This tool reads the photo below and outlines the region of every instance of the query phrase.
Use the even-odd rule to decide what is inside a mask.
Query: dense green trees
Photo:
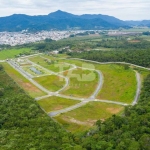
[[[142,66],[146,67],[150,67],[150,49],[146,49],[148,50],[122,50],[106,51],[94,51],[78,53],[69,53],[70,56],[77,58],[81,58],[91,60],[102,62],[126,62],[131,63]]]
[[[69,149],[82,148],[74,143],[72,139],[72,135],[66,132],[60,125],[56,123],[45,114],[44,113],[40,108],[38,104],[31,98],[24,93],[10,78],[5,72],[6,71],[1,70],[0,73],[0,91],[4,90],[3,94],[4,95],[0,94],[0,149],[3,150],[37,150],[64,149],[68,148]]]

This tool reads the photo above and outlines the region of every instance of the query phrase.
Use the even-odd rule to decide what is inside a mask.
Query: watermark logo
[[[71,78],[76,78],[78,82],[79,80],[80,82],[83,81],[83,82],[86,81],[94,81],[96,77],[96,74],[94,73],[95,67],[94,65],[90,64],[83,63],[81,67],[77,67],[74,65],[70,65],[70,67],[67,71],[65,68],[67,67],[63,64],[57,64],[54,66],[58,68],[59,66],[59,73],[61,73],[65,75],[66,77]],[[64,79],[60,78],[61,81]]]

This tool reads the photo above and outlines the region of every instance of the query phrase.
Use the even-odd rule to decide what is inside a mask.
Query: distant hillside
[[[142,26],[145,26],[150,27],[150,20],[146,20],[138,21],[134,21],[130,20],[132,21],[126,21],[126,23],[130,26],[140,26],[138,27]]]
[[[27,29],[30,31],[36,31],[45,30],[56,29],[60,30],[73,29],[86,29],[84,30],[93,29],[116,29],[121,27],[128,28],[129,28],[127,22],[125,22],[114,17],[105,15],[100,15],[102,14],[96,15],[92,15],[88,14],[82,15],[81,16],[75,15],[65,12],[58,10],[58,11],[51,13],[47,15],[31,16],[26,15],[22,14],[16,14],[6,17],[1,17],[0,20],[0,31],[19,31]]]

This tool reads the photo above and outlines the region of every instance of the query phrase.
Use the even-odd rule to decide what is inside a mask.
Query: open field
[[[77,60],[63,60],[66,62],[77,65],[78,66],[83,66],[86,68],[91,68],[95,67],[95,69],[102,71],[102,72],[104,76],[104,81],[102,89],[98,95],[97,98],[99,99],[103,99],[115,101],[128,103],[130,104],[133,100],[135,95],[136,89],[136,81],[135,72],[131,69],[125,69],[125,67],[121,65],[117,64],[107,64],[103,65],[92,63],[85,62]]]
[[[34,80],[45,88],[53,92],[60,90],[64,85],[65,84],[65,80],[62,78],[58,76],[54,75],[50,75],[46,76],[38,77],[34,78]]]
[[[100,119],[101,120],[103,121],[108,118],[114,114],[118,114],[122,112],[125,109],[123,108],[125,107],[112,104],[103,103],[95,102],[91,102],[87,104],[86,105],[81,107],[77,109],[60,115],[54,118],[58,121],[62,124],[63,124],[66,129],[71,131],[74,132],[81,130],[85,130],[93,126],[96,121]]]
[[[99,99],[105,99],[122,102],[130,104],[133,100],[136,92],[137,85],[136,81],[135,72],[131,69],[129,69],[125,70],[123,66],[119,65],[109,64],[111,65],[101,65],[95,68],[99,68],[103,73],[104,77],[104,82],[102,90],[99,93],[97,97]]]
[[[7,73],[20,87],[24,89],[26,93],[30,95],[30,96],[34,98],[37,97],[41,96],[46,95],[46,94],[35,86],[29,81],[18,72],[14,69],[8,64],[7,63],[3,63],[4,68]]]
[[[38,101],[38,102],[43,109],[48,113],[48,112],[55,111],[66,108],[72,105],[74,105],[80,102],[81,101],[67,99],[59,97],[51,96],[53,97],[51,97],[44,99]]]
[[[94,71],[79,69],[79,68],[71,71],[67,71],[62,74],[66,76],[70,79],[69,85],[64,91],[60,92],[65,95],[70,95],[74,97],[83,97],[87,98],[92,95],[96,88],[98,83],[98,74]]]
[[[54,72],[58,72],[70,69],[71,67],[72,66],[62,63],[57,63],[57,60],[53,57],[47,58],[49,57],[44,58],[39,56],[37,56],[29,59],[32,61],[33,61],[33,62],[38,64],[46,68],[47,69],[48,69]]]
[[[23,53],[27,53],[31,52],[31,48],[22,48],[18,49],[12,49],[4,50],[0,51],[0,60],[8,59],[9,58],[13,58],[17,55],[19,55]]]

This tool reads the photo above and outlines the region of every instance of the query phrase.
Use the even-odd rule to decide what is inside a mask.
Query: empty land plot
[[[81,101],[72,100],[64,98],[52,96],[53,97],[51,97],[44,99],[38,101],[38,102],[43,109],[47,112],[55,111],[66,108],[70,106],[74,105],[80,102]]]
[[[74,70],[64,72],[63,75],[67,76],[70,80],[69,85],[64,91],[60,92],[65,95],[69,95],[75,97],[83,97],[87,98],[93,94],[97,87],[99,79],[98,74],[97,72],[88,70],[84,70],[79,68]]]
[[[38,56],[31,58],[30,59],[30,60],[44,67],[49,70],[53,71],[54,72],[59,72],[70,69],[71,67],[71,66],[62,62],[57,62],[56,60],[52,60]]]
[[[19,49],[12,49],[4,50],[0,51],[0,60],[11,58],[13,58],[17,55],[24,54],[22,53],[27,53],[31,52],[31,48],[21,48]]]
[[[28,80],[24,77],[17,71],[10,66],[9,64],[5,63],[3,63],[4,68],[7,73],[20,87],[24,89],[26,93],[30,95],[30,96],[34,98],[37,97],[46,95],[46,93],[45,93],[39,89]]]
[[[65,85],[65,81],[64,78],[58,77],[60,76],[52,75],[47,75],[49,76],[45,76],[33,78],[34,80],[45,88],[53,92],[60,90]]]
[[[104,99],[109,100],[122,102],[130,104],[134,99],[136,93],[137,83],[136,79],[135,72],[131,69],[130,68],[126,70],[122,65],[108,64],[110,65],[97,65],[96,68],[101,70],[103,73],[104,77],[104,81],[102,89],[99,93],[97,97],[99,99]]]
[[[41,76],[50,74],[50,73],[46,71],[46,70],[37,66],[31,66],[33,65],[29,66],[22,67],[26,72],[34,76]]]
[[[84,130],[88,128],[93,126],[97,120],[101,120],[103,121],[108,118],[112,116],[114,114],[120,114],[124,109],[124,107],[122,106],[117,105],[113,104],[102,103],[98,102],[91,102],[87,104],[86,105],[71,111],[60,115],[54,118],[64,125],[64,127],[67,127],[67,129],[73,131],[73,132],[78,131],[79,126],[82,129],[80,130],[84,129]],[[75,125],[76,123],[76,127]],[[85,129],[84,128],[85,126]]]

